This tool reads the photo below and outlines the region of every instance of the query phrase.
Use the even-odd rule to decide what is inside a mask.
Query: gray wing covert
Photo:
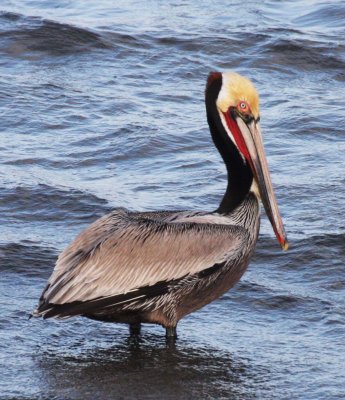
[[[141,288],[154,286],[158,282],[171,281],[203,271],[215,265],[238,257],[243,243],[248,237],[244,229],[231,225],[215,225],[195,222],[195,218],[190,223],[184,214],[181,222],[167,222],[163,220],[133,217],[123,209],[119,209],[101,218],[87,228],[61,253],[46,288],[42,294],[36,314],[42,314],[48,304],[58,305],[76,302],[84,302],[131,293]]]

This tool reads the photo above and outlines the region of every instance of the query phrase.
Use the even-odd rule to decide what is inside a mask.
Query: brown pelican
[[[212,72],[208,78],[205,94],[207,118],[213,140],[227,167],[228,177],[227,189],[217,210],[211,212],[189,211],[135,212],[120,208],[99,219],[82,232],[59,256],[56,265],[40,298],[34,316],[66,318],[78,315],[102,321],[129,323],[132,332],[139,331],[141,323],[156,323],[165,327],[167,337],[176,337],[176,324],[181,318],[214,300],[227,291],[240,279],[246,269],[255,247],[259,230],[259,200],[261,199],[276,236],[282,248],[287,249],[287,239],[274,194],[264,150],[259,124],[259,97],[253,84],[246,78],[232,72]]]

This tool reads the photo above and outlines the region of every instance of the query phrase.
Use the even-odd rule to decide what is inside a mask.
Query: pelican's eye
[[[237,106],[238,111],[240,111],[242,113],[249,113],[250,109],[249,105],[244,101],[240,101]]]

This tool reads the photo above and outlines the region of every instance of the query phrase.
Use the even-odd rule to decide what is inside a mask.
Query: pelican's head
[[[259,96],[256,89],[250,80],[234,72],[224,72],[222,75],[222,86],[217,99],[217,107],[221,112],[226,113],[229,109],[231,107],[237,110],[237,112],[245,118],[251,117],[258,121],[259,117]]]
[[[250,80],[234,72],[214,72],[209,75],[206,93],[209,89],[214,91],[215,97],[216,113],[219,115],[221,124],[224,129],[226,134],[236,147],[242,158],[244,164],[248,164],[252,172],[254,181],[252,187],[257,187],[261,199],[268,217],[278,240],[282,248],[286,250],[288,247],[287,239],[274,193],[263,145],[259,122],[260,118],[259,111],[259,94]]]

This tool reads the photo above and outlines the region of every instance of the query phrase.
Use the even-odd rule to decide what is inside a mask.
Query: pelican
[[[213,212],[195,211],[169,211],[135,212],[119,208],[97,220],[78,235],[74,241],[59,255],[54,269],[34,311],[32,316],[47,318],[68,318],[74,316],[82,316],[101,321],[127,323],[132,333],[139,333],[141,323],[154,323],[164,326],[167,338],[176,338],[176,325],[181,318],[211,302],[229,290],[243,275],[256,246],[260,222],[260,199],[263,204],[278,241],[285,251],[289,246],[273,189],[263,145],[259,122],[259,95],[250,80],[234,72],[211,72],[208,77],[205,93],[206,113],[212,139],[225,164],[228,176],[227,188],[218,208]]]

